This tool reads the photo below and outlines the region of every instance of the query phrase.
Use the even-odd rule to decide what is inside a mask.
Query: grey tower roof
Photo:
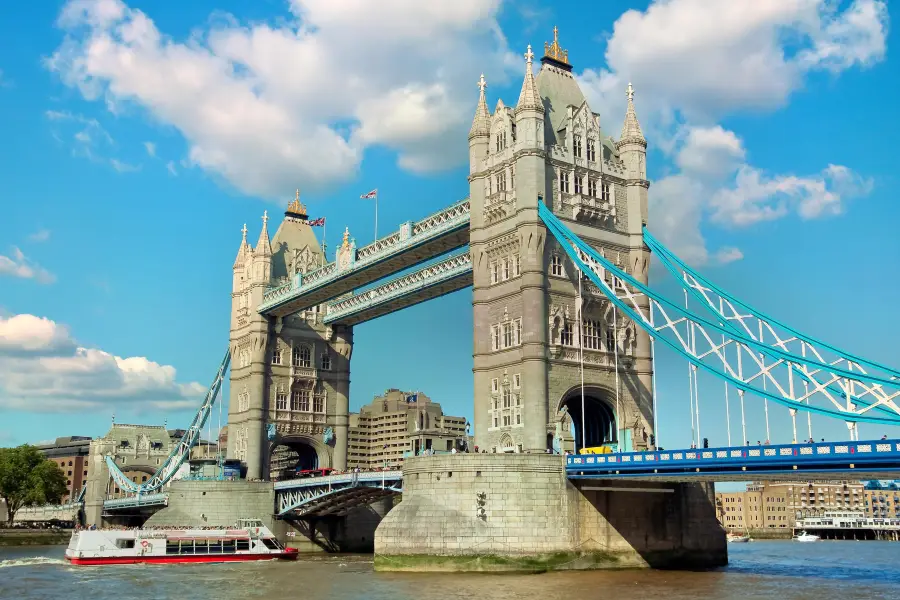
[[[646,143],[639,123],[637,117],[633,101],[634,95],[634,89],[631,83],[629,82],[626,93],[627,95],[627,109],[620,139],[620,144],[629,141],[634,141]]]
[[[490,113],[487,106],[486,100],[485,89],[487,85],[484,78],[484,74],[481,74],[478,84],[480,91],[480,96],[473,120],[472,126],[470,130],[469,137],[484,135],[485,136],[489,135],[490,129]]]
[[[545,43],[545,55],[541,59],[542,67],[536,78],[536,85],[542,99],[546,114],[545,120],[548,124],[550,130],[545,132],[545,140],[555,144],[559,142],[555,133],[561,129],[566,118],[568,106],[579,107],[585,102],[585,98],[576,81],[571,73],[572,67],[568,62],[568,52],[560,48],[558,40],[558,29],[554,26],[554,40],[552,44]]]
[[[291,268],[298,254],[302,254],[306,251],[307,258],[315,258],[318,264],[323,264],[323,253],[315,236],[312,229],[308,224],[306,207],[299,200],[299,190],[294,201],[290,203],[285,213],[285,217],[271,241],[272,253],[272,280],[293,276],[294,272]]]
[[[234,267],[242,267],[249,258],[250,256],[250,250],[249,245],[247,242],[247,227],[245,223],[242,230],[242,240],[234,263]]]
[[[540,112],[544,112],[544,108],[541,97],[535,82],[532,65],[534,55],[529,44],[525,53],[526,65],[526,72],[516,109],[518,111],[530,109]]]

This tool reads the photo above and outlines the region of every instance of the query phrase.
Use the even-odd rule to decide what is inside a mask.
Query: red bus
[[[298,469],[295,472],[295,478],[302,478],[317,477],[324,476],[332,474],[333,469],[329,468],[324,468],[320,469],[308,469],[304,470]]]

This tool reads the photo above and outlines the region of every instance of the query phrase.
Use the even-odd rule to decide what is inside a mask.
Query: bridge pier
[[[614,482],[595,482],[578,487],[567,480],[561,456],[544,454],[461,454],[410,458],[404,464],[404,500],[383,519],[375,536],[375,567],[382,571],[528,571],[636,567],[671,568],[714,568],[728,563],[725,537],[716,520],[712,485]]]

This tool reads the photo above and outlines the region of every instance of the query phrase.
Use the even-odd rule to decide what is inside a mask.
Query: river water
[[[777,600],[874,599],[900,599],[900,543],[880,542],[825,541],[805,544],[788,541],[760,541],[747,544],[729,544],[730,565],[720,570],[704,572],[657,571],[649,570],[562,572],[533,575],[374,573],[370,556],[328,555],[305,556],[295,563],[275,562],[205,565],[143,565],[112,567],[69,567],[63,560],[64,547],[0,548],[0,600],[78,598],[105,600],[163,599],[181,597],[193,600],[221,600],[263,598],[299,598],[305,600],[471,600],[588,600],[595,599],[642,600],[773,599]]]

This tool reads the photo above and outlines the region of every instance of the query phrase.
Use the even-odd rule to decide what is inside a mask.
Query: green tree
[[[65,475],[54,462],[47,459],[33,446],[24,445],[14,448],[0,448],[0,497],[6,501],[8,516],[8,524],[12,525],[16,513],[22,506],[59,503],[63,495],[68,492]]]

